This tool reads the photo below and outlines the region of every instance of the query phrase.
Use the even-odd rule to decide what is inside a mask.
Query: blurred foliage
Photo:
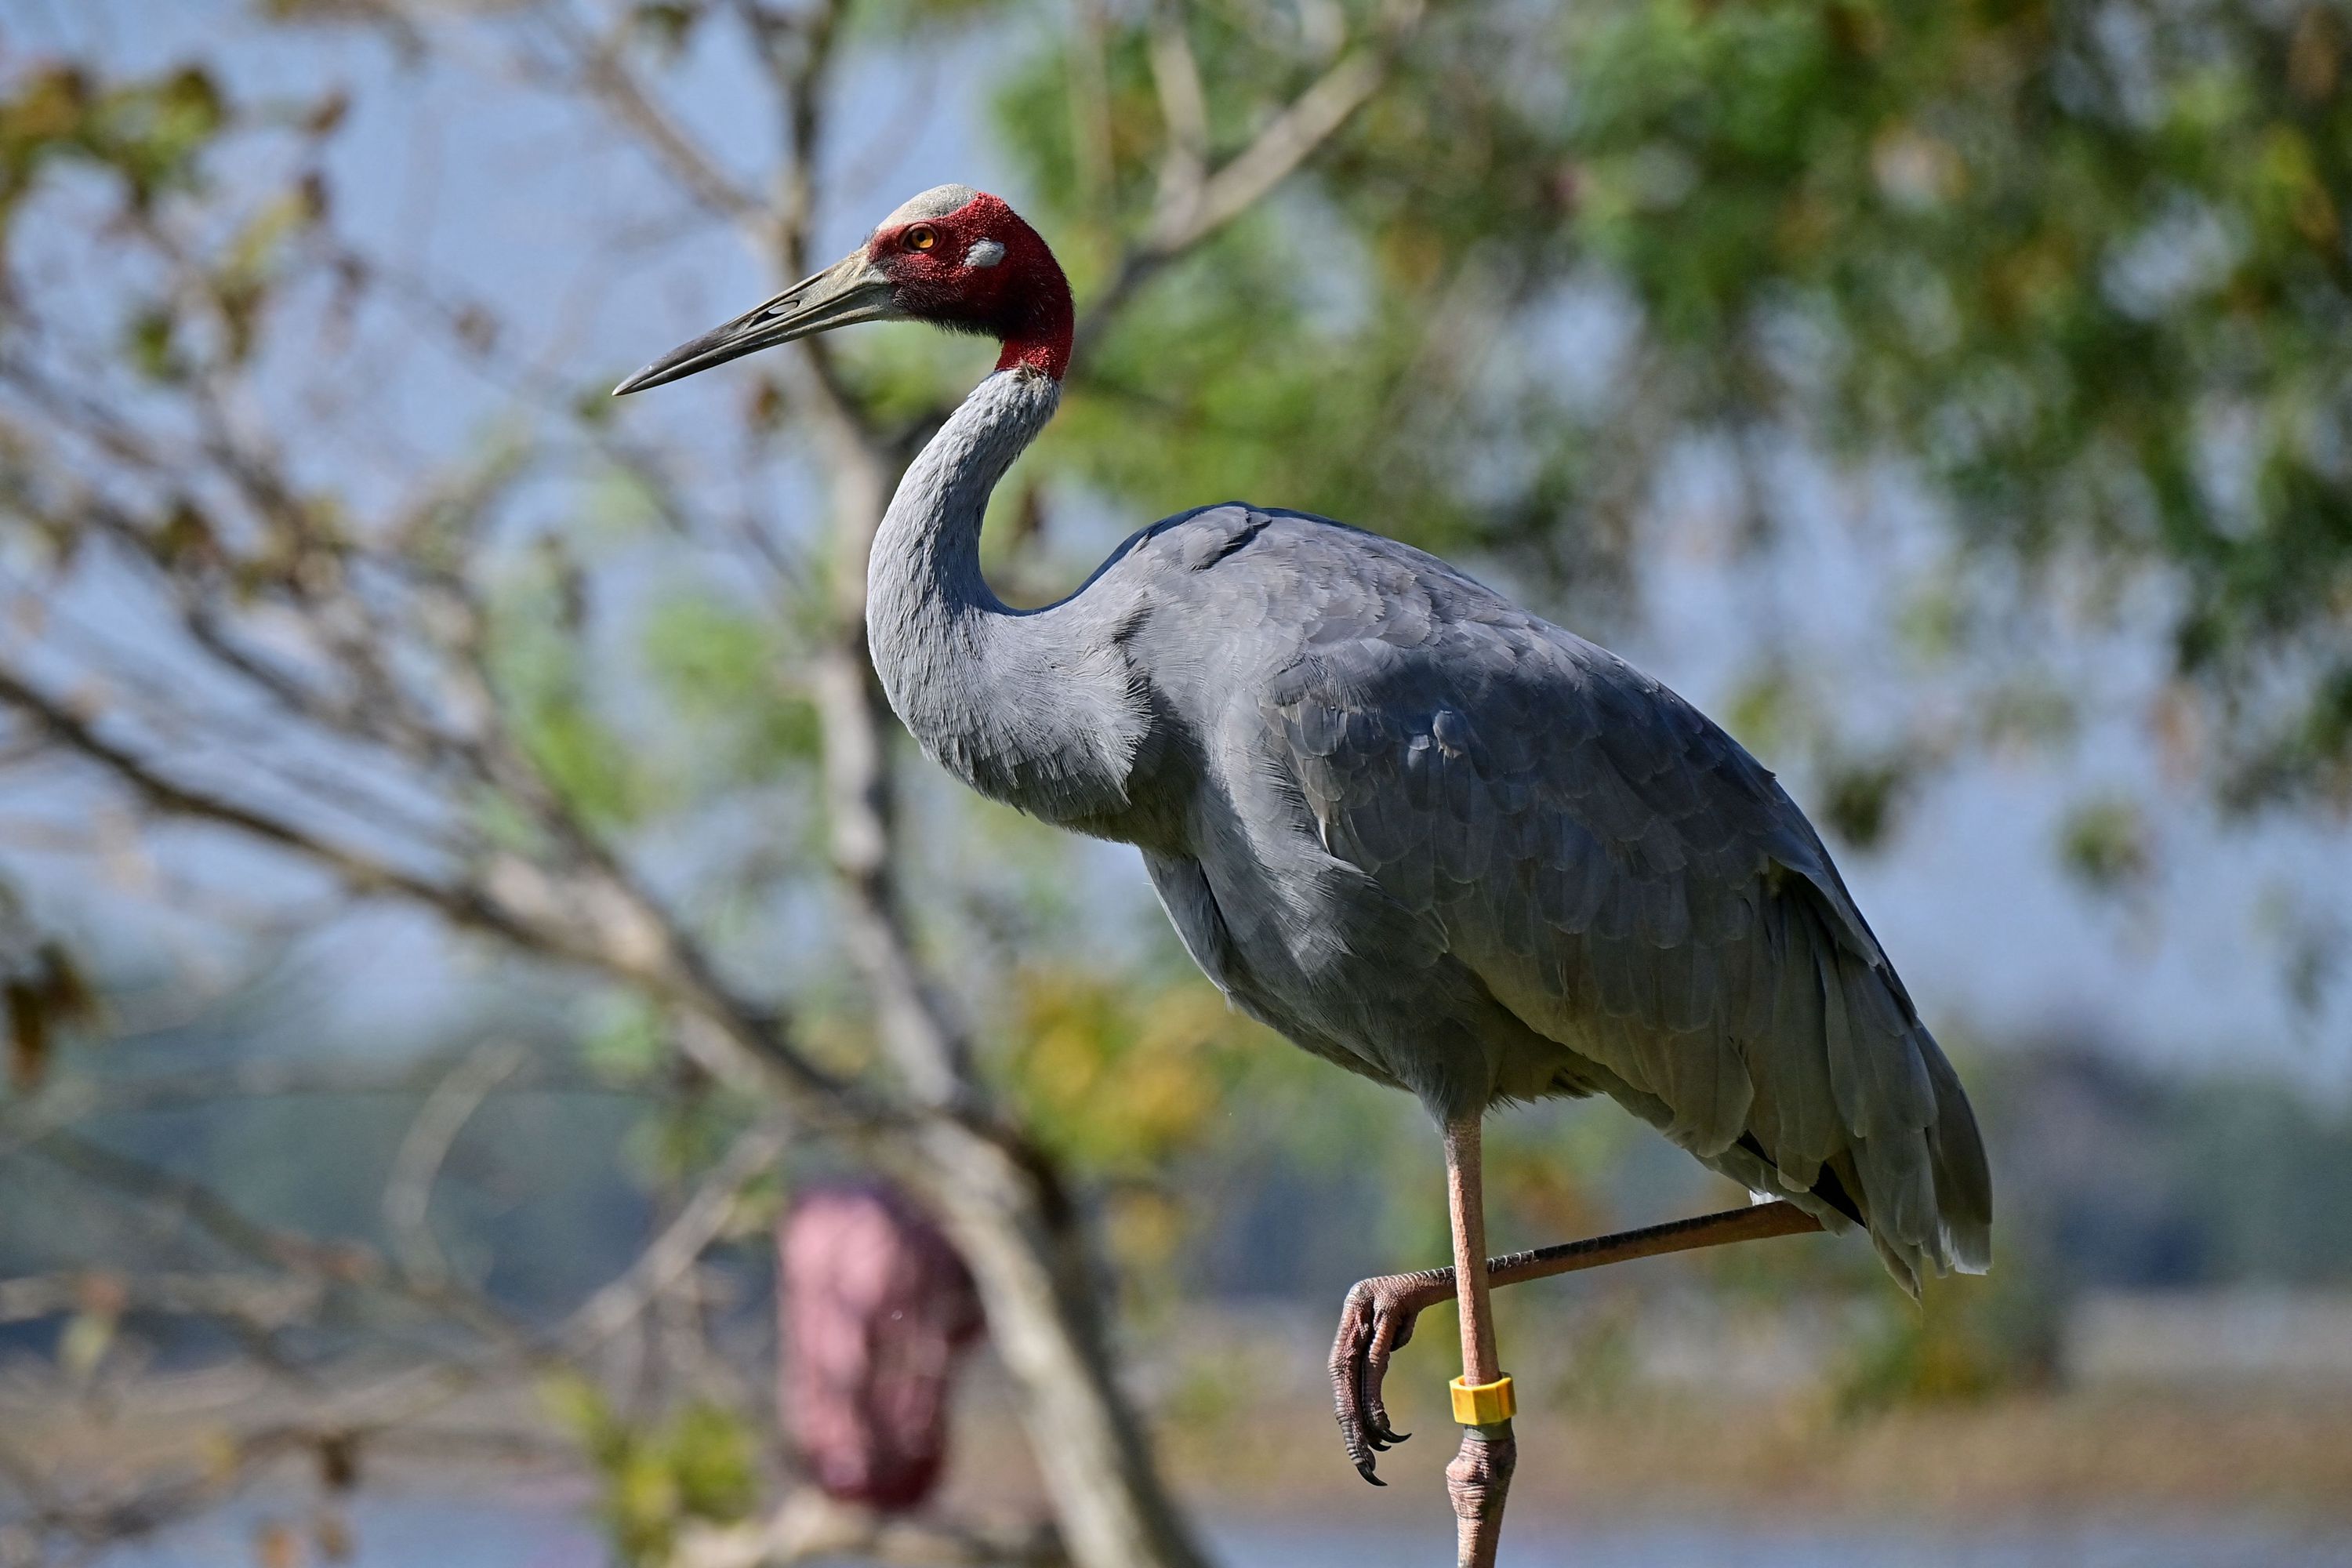
[[[652,803],[653,780],[647,759],[625,742],[598,700],[583,635],[590,616],[588,574],[564,542],[545,536],[530,570],[513,574],[494,603],[488,661],[496,692],[509,714],[520,741],[549,780],[588,821],[609,829],[640,817]]]
[[[2002,1381],[1990,1348],[1980,1342],[1960,1314],[1932,1310],[1916,1315],[1888,1314],[1876,1332],[1859,1343],[1834,1386],[1833,1402],[1840,1414],[1852,1417],[1902,1405],[1927,1404],[1984,1396]]]
[[[1167,1268],[1213,1218],[1183,1198],[1182,1160],[1226,1140],[1227,1108],[1281,1042],[1227,1008],[1221,995],[1203,986],[1185,983],[1144,988],[1115,974],[1026,965],[1010,980],[1012,1005],[1001,1033],[1000,1079],[1034,1137],[1068,1168],[1106,1187],[1108,1239],[1139,1283],[1165,1288]]]
[[[1513,105],[1491,55],[1473,71],[1469,58],[1495,38],[1486,19],[1457,11],[1345,131],[1315,184],[1252,215],[1171,269],[1100,340],[1082,344],[1064,412],[1040,447],[1045,460],[1153,511],[1230,497],[1324,511],[1440,548],[1506,541],[1538,544],[1565,564],[1598,562],[1609,542],[1589,540],[1578,503],[1585,445],[1530,364],[1498,379],[1493,334],[1573,261],[1547,187],[1520,178],[1542,159],[1539,132]],[[1081,32],[1004,85],[997,102],[1084,301],[1150,206],[1161,120],[1152,83],[1148,12],[1116,16],[1094,61]],[[1211,153],[1228,152],[1328,63],[1328,47],[1280,14],[1202,9],[1187,28],[1209,96]],[[1104,98],[1088,105],[1082,85],[1100,76]]]
[[[668,1561],[679,1529],[688,1522],[733,1523],[748,1516],[759,1500],[758,1441],[741,1416],[706,1403],[687,1403],[657,1422],[632,1421],[614,1410],[599,1387],[583,1378],[568,1375],[549,1380],[541,1393],[551,1414],[574,1436],[603,1481],[598,1513],[622,1563],[656,1565]]]
[[[648,669],[676,720],[694,726],[701,748],[698,764],[723,782],[751,784],[772,781],[784,769],[815,762],[819,739],[815,712],[805,694],[790,682],[788,653],[773,614],[697,590],[665,596],[646,616],[643,634]]]
[[[198,182],[199,159],[227,123],[228,112],[215,78],[201,67],[187,66],[142,80],[102,84],[76,64],[61,63],[38,67],[10,82],[0,100],[0,241],[20,201],[52,163],[77,160],[104,167],[121,176],[133,204],[143,208],[166,191],[192,189]]]
[[[1890,830],[1896,807],[1914,773],[1908,759],[1896,755],[1865,759],[1842,759],[1829,769],[1821,805],[1829,828],[1843,842],[1866,849],[1879,846]]]
[[[2075,878],[2095,890],[2116,891],[2144,882],[2152,870],[2154,857],[2147,823],[2141,809],[2132,801],[2113,796],[2083,802],[2070,812],[2060,828],[2060,862]]]
[[[1430,1198],[1441,1178],[1434,1129],[1417,1104],[1290,1047],[1174,965],[1154,962],[1137,969],[1029,963],[1015,969],[988,1030],[993,1076],[1034,1137],[1095,1194],[1131,1306],[1149,1314],[1198,1296],[1213,1281],[1244,1293],[1339,1290],[1364,1270],[1368,1248],[1381,1256],[1443,1258],[1448,1246],[1444,1208]],[[1497,1119],[1488,1142],[1489,1201],[1499,1224],[1533,1237],[1591,1216],[1588,1188],[1628,1134],[1607,1121],[1540,1113]],[[1085,951],[1081,910],[1031,945],[1037,951]]]
[[[2352,24],[2337,5],[2005,0],[1955,5],[1603,0],[1562,7],[1459,7],[1432,17],[1308,181],[1160,279],[1099,343],[1086,345],[1047,460],[1150,511],[1230,495],[1324,510],[1437,547],[1494,546],[1548,565],[1590,591],[1642,564],[1635,502],[1695,440],[1751,458],[1759,436],[1814,445],[1861,465],[1888,458],[1938,497],[1961,544],[2103,612],[2148,573],[2166,584],[2175,672],[2213,709],[2209,776],[2233,803],[2352,798],[2352,278],[2345,226],[2352,189],[2352,94],[2342,88]],[[1147,9],[1063,33],[999,94],[1000,115],[1085,293],[1153,202],[1162,135]],[[1308,11],[1202,8],[1185,25],[1208,100],[1210,152],[1232,148],[1330,57]],[[1580,365],[1591,341],[1559,330],[1563,302],[1599,294],[1628,315],[1632,344]],[[1885,789],[1840,790],[1862,842],[1883,826]],[[1959,605],[1945,605],[1943,648],[1999,634]]]
[[[1031,967],[1012,979],[1017,1004],[1003,1068],[1041,1142],[1058,1153],[1102,1174],[1131,1177],[1149,1173],[1193,1140],[1202,1122],[1218,1110],[1250,1053],[1270,1045],[1263,1031],[1231,1011],[1214,992],[1187,984],[1140,995],[1117,979],[1081,972]]]
[[[1855,1337],[1831,1373],[1829,1396],[1834,1413],[1850,1420],[1892,1408],[1976,1400],[2021,1386],[2045,1385],[2054,1374],[2053,1319],[2045,1303],[2029,1297],[2037,1281],[2014,1270],[1985,1279],[1960,1278],[1929,1285],[1923,1304],[1874,1300],[1872,1326]]]
[[[39,929],[30,918],[15,886],[0,880],[0,1026],[5,1031],[7,1083],[18,1096],[32,1094],[48,1075],[57,1049],[66,1032],[85,1029],[101,1019],[99,994],[71,949],[57,937]]]
[[[1538,1107],[1492,1119],[1485,1144],[1484,1162],[1487,1202],[1514,1236],[1533,1238],[1561,1238],[1607,1230],[1617,1218],[1609,1184],[1643,1132],[1637,1122],[1612,1114],[1614,1106]],[[1441,1215],[1433,1214],[1428,1222],[1432,1244],[1441,1252],[1450,1249],[1450,1237]]]

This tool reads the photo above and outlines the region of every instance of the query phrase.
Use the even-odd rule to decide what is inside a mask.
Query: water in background
[[[1966,1534],[1874,1525],[1823,1529],[1750,1528],[1722,1522],[1560,1530],[1539,1519],[1524,1521],[1501,1556],[1506,1568],[2352,1568],[2352,1531],[2209,1521],[2000,1527]],[[380,1498],[359,1500],[349,1511],[356,1549],[349,1568],[606,1568],[610,1561],[592,1527],[574,1510],[555,1504]],[[1223,1521],[1210,1531],[1224,1568],[1434,1568],[1452,1560],[1451,1531],[1370,1531],[1339,1522],[1309,1527],[1255,1520]],[[299,1529],[301,1513],[253,1503],[228,1510],[99,1558],[104,1568],[251,1568],[258,1534],[273,1521]]]
[[[1743,1527],[1725,1522],[1559,1530],[1539,1520],[1506,1534],[1502,1568],[2352,1568],[2352,1532],[2298,1534],[2292,1530],[2194,1523],[2177,1528],[2105,1525],[2052,1526],[1960,1534],[1874,1525],[1811,1530]],[[1356,1533],[1349,1531],[1257,1524],[1213,1531],[1223,1562],[1232,1568],[1432,1568],[1453,1562],[1452,1531]]]

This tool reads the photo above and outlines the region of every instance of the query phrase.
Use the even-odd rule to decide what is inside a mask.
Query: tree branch
[[[560,884],[520,856],[499,855],[486,865],[483,881],[440,882],[392,865],[238,803],[171,780],[143,758],[106,737],[66,703],[0,668],[0,704],[16,707],[80,757],[100,765],[152,810],[236,830],[314,862],[360,894],[391,893],[433,908],[456,926],[501,937],[524,951],[580,964],[649,988],[667,1002],[702,1016],[714,1028],[699,1036],[704,1064],[739,1086],[785,1095],[803,1116],[818,1123],[870,1132],[904,1120],[892,1107],[811,1063],[790,1042],[781,1019],[732,994],[703,953],[592,839],[581,840],[599,874],[585,885]]]
[[[1209,110],[1198,65],[1187,34],[1183,0],[1161,0],[1153,9],[1149,54],[1154,82],[1167,130],[1167,146],[1161,167],[1152,232],[1180,221],[1180,215],[1196,210],[1202,197],[1209,155]]]
[[[761,203],[735,181],[711,154],[670,119],[639,83],[621,57],[619,36],[593,39],[558,7],[548,9],[551,29],[572,56],[588,96],[631,132],[705,209],[740,226],[752,227],[761,216]],[[623,28],[630,13],[623,10]]]
[[[1395,0],[1383,11],[1375,37],[1345,53],[1262,129],[1248,145],[1197,182],[1178,181],[1172,188],[1163,180],[1162,199],[1143,236],[1129,247],[1078,323],[1077,337],[1081,345],[1097,338],[1141,284],[1160,268],[1262,200],[1321,147],[1384,82],[1396,51],[1418,25],[1423,12],[1423,0]],[[1172,137],[1184,115],[1179,108],[1164,101],[1163,109],[1169,115]],[[1155,70],[1161,49],[1155,44]]]
[[[302,1234],[266,1226],[255,1221],[204,1183],[115,1151],[70,1131],[58,1130],[41,1139],[37,1148],[45,1157],[89,1179],[184,1215],[232,1251],[253,1261],[331,1281],[351,1283],[377,1273],[377,1259],[372,1250],[354,1243],[324,1244]]]
[[[824,130],[822,95],[833,64],[843,0],[818,0],[801,14],[782,14],[755,0],[736,0],[735,10],[752,37],[782,109],[782,148],[771,210],[772,251],[785,275],[797,278],[811,270],[807,242],[815,203],[815,174]]]
[[[315,1279],[232,1273],[189,1273],[125,1274],[96,1269],[0,1279],[0,1323],[21,1322],[56,1314],[88,1310],[95,1305],[112,1311],[135,1310],[182,1315],[240,1319],[265,1328],[277,1328],[311,1316],[325,1295],[323,1285]]]
[[[446,1074],[420,1106],[394,1157],[380,1206],[402,1267],[412,1279],[430,1288],[446,1280],[448,1268],[429,1225],[431,1197],[439,1172],[459,1132],[488,1096],[529,1061],[529,1051],[514,1040],[495,1037],[483,1041]]]
[[[549,1345],[567,1354],[580,1354],[618,1332],[637,1318],[723,1234],[744,1187],[773,1167],[788,1142],[788,1131],[780,1122],[767,1121],[740,1133],[669,1224],[622,1274],[607,1283],[571,1313],[548,1338]]]
[[[327,869],[357,892],[391,891],[428,905],[461,927],[493,931],[528,947],[544,947],[543,935],[518,923],[471,886],[440,883],[320,837],[245,805],[172,780],[127,748],[100,734],[94,724],[61,700],[37,689],[12,671],[0,668],[0,703],[16,708],[78,755],[102,767],[152,810],[230,828],[297,854]]]

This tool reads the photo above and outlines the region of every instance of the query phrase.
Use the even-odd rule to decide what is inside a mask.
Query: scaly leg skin
[[[1494,1568],[1500,1540],[1503,1507],[1516,1463],[1516,1441],[1508,1420],[1489,1426],[1465,1426],[1462,1446],[1446,1471],[1449,1496],[1457,1517],[1457,1556],[1459,1568]]]
[[[1392,1353],[1411,1340],[1419,1313],[1455,1295],[1454,1270],[1445,1268],[1362,1280],[1349,1289],[1329,1363],[1339,1422],[1349,1458],[1368,1481],[1383,1486],[1376,1473],[1376,1455],[1411,1435],[1394,1432],[1381,1399],[1384,1379]],[[1643,1258],[1769,1237],[1818,1232],[1821,1224],[1787,1202],[1774,1202],[1487,1259],[1488,1285],[1497,1287]]]
[[[1475,1386],[1492,1384],[1502,1378],[1489,1299],[1482,1192],[1482,1114],[1475,1112],[1446,1124],[1444,1137],[1464,1384]],[[1457,1568],[1493,1568],[1499,1547],[1507,1489],[1516,1463],[1516,1441],[1508,1416],[1491,1424],[1465,1426],[1460,1450],[1447,1470],[1448,1492],[1457,1517]]]

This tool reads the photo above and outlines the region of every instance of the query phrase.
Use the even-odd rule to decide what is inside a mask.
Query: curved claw
[[[1441,1269],[1359,1281],[1346,1297],[1329,1363],[1339,1425],[1348,1455],[1360,1475],[1372,1485],[1386,1485],[1376,1474],[1376,1455],[1412,1436],[1395,1430],[1381,1398],[1384,1379],[1392,1353],[1410,1341],[1420,1311],[1453,1295],[1452,1270]]]

